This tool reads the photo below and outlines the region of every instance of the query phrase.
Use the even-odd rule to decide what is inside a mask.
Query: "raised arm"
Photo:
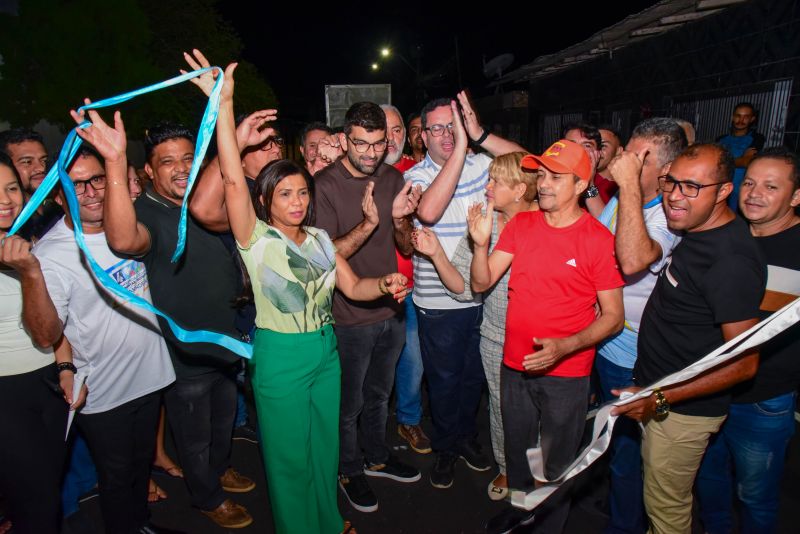
[[[484,128],[480,123],[478,118],[465,91],[461,91],[456,95],[463,110],[464,124],[470,139],[474,142],[482,140],[479,144],[480,147],[486,150],[495,157],[517,151],[528,152],[525,148],[514,142],[501,137],[492,133],[487,133]]]
[[[150,249],[150,234],[144,226],[138,223],[130,195],[127,175],[126,136],[124,125],[119,111],[114,112],[114,128],[110,127],[94,109],[88,112],[91,124],[88,128],[76,128],[78,135],[85,141],[91,144],[104,158],[107,178],[104,200],[103,226],[109,246],[116,251],[138,257]],[[86,113],[71,110],[70,114],[77,123],[83,122]],[[90,103],[89,99],[85,99],[86,104]]]
[[[230,226],[225,203],[225,195],[218,155],[202,170],[195,185],[189,204],[189,209],[195,219],[208,229],[215,232],[222,232],[230,230]],[[276,132],[273,128],[263,127],[267,122],[274,121],[277,117],[277,111],[273,109],[255,111],[244,119],[236,129],[236,137],[239,153],[250,147],[259,145]]]
[[[488,290],[500,279],[510,266],[513,258],[513,254],[495,249],[490,256],[488,252],[492,226],[492,212],[495,204],[491,201],[487,205],[486,213],[482,213],[482,203],[473,204],[469,209],[468,214],[469,233],[473,241],[473,256],[470,271],[471,287],[473,292],[478,293]]]
[[[467,142],[467,135],[458,109],[455,101],[451,101],[453,132],[455,146],[452,153],[430,185],[422,195],[417,210],[417,217],[426,224],[435,224],[443,214],[451,200],[458,184],[466,158]]]
[[[226,66],[224,83],[220,93],[220,104],[216,127],[219,165],[222,177],[224,196],[224,202],[230,227],[236,241],[241,245],[247,245],[255,227],[256,217],[243,169],[236,134],[233,106],[234,80],[233,76],[237,63]],[[208,97],[211,93],[215,78],[220,74],[215,70],[192,80]],[[210,66],[209,62],[199,50],[195,49],[191,55],[185,52],[184,56],[189,66],[196,70]]]
[[[629,275],[637,273],[646,269],[661,258],[663,252],[661,245],[648,234],[642,207],[643,203],[640,175],[647,153],[642,155],[626,151],[615,158],[609,165],[609,171],[619,186],[619,192],[617,222],[615,237],[615,253],[623,273]]]

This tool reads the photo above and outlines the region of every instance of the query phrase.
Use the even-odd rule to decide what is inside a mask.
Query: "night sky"
[[[219,2],[222,17],[232,23],[244,42],[243,57],[257,65],[278,95],[283,120],[303,122],[315,119],[324,120],[324,85],[332,84],[392,83],[392,102],[406,114],[429,98],[454,95],[459,88],[459,70],[456,66],[457,47],[462,85],[475,95],[483,95],[494,90],[486,88],[488,81],[482,73],[482,57],[489,59],[503,53],[511,53],[516,57],[510,71],[542,55],[555,52],[586,39],[596,32],[658,2],[637,0],[617,3],[598,2],[591,7],[578,7],[565,2],[528,4],[525,16],[520,11],[503,8],[490,13],[490,2],[482,13],[447,12],[428,3],[418,9],[428,14],[414,16],[409,4],[359,2],[360,8],[353,8],[344,3],[331,3],[328,14],[312,5],[288,4],[284,8],[266,7],[263,14],[241,8],[236,2]],[[370,69],[370,64],[381,59],[379,52],[384,45],[405,57],[414,69],[396,55],[382,64],[377,73]],[[422,80],[424,91],[418,91],[418,80]]]

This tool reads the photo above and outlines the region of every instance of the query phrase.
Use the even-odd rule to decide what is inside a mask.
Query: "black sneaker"
[[[535,515],[533,511],[528,511],[521,509],[510,507],[499,514],[490,519],[485,526],[487,534],[508,534],[518,527],[530,525],[534,521]]]
[[[375,464],[371,464],[367,463],[364,470],[364,475],[375,477],[385,477],[400,482],[407,483],[419,481],[421,477],[420,472],[415,468],[406,464],[402,463],[394,456],[390,456],[385,463]]]
[[[350,504],[357,510],[363,512],[375,512],[378,508],[378,502],[376,497],[369,486],[366,477],[362,474],[349,477],[340,474],[338,482],[340,488],[341,488]]]
[[[459,457],[467,463],[468,467],[476,471],[486,471],[490,469],[492,465],[490,459],[483,453],[479,444],[474,440],[459,444]]]
[[[445,489],[452,486],[454,475],[454,467],[458,457],[448,452],[439,452],[437,456],[436,462],[430,474],[430,481],[432,486],[438,488]]]

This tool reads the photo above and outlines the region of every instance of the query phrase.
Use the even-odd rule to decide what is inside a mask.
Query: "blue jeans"
[[[795,394],[792,392],[760,402],[749,404],[732,404],[728,417],[717,435],[712,437],[698,473],[696,489],[704,528],[709,534],[732,533],[732,506],[734,482],[732,469],[735,474],[736,494],[742,505],[739,530],[746,533],[775,533],[779,496],[779,486],[782,473],[787,445],[794,432]]]
[[[457,454],[462,443],[474,440],[477,433],[476,418],[485,379],[479,348],[482,306],[444,310],[417,307],[420,346],[429,389],[429,396],[434,429],[431,445],[435,451]]]
[[[412,299],[407,297],[404,302],[406,323],[405,344],[397,364],[395,382],[397,420],[399,424],[410,425],[419,425],[422,416],[421,395],[421,383],[423,372],[423,368],[418,331],[416,313]]]
[[[605,533],[643,533],[648,529],[643,499],[643,484],[641,462],[641,434],[637,422],[627,417],[619,417],[615,424],[611,444],[609,507],[610,517]],[[600,381],[602,401],[604,403],[617,399],[610,390],[633,386],[632,370],[615,364],[598,354],[595,359],[595,365]]]

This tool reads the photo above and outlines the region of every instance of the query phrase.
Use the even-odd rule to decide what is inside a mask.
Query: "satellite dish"
[[[484,60],[483,70],[485,77],[490,78],[494,77],[499,78],[502,76],[502,72],[512,64],[514,60],[513,54],[507,53],[496,56],[487,62]]]

